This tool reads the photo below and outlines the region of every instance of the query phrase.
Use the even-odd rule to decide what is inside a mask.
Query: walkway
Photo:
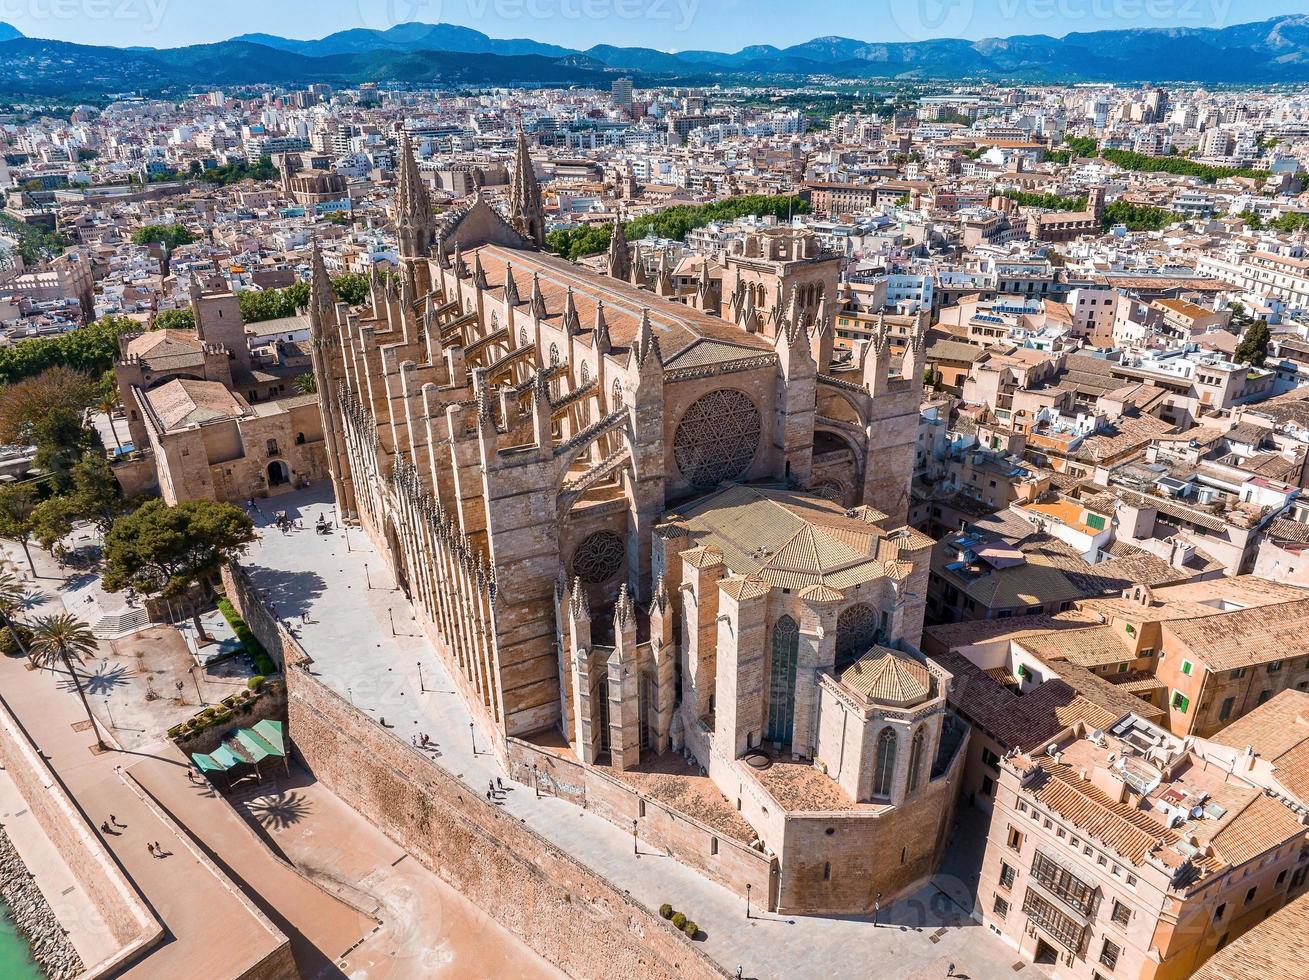
[[[979,926],[940,889],[930,884],[883,911],[877,929],[866,918],[826,918],[756,914],[747,921],[744,900],[647,846],[634,855],[631,832],[559,799],[536,797],[530,788],[507,782],[500,806],[652,909],[667,901],[700,923],[707,952],[732,973],[740,965],[747,977],[795,979],[866,975],[870,964],[896,964],[885,976],[944,976],[949,963],[974,980],[1014,976],[1017,953]],[[242,564],[281,617],[291,623],[313,660],[313,673],[325,683],[392,728],[395,736],[407,740],[425,733],[436,743],[435,761],[482,794],[490,780],[507,777],[491,754],[474,750],[469,715],[443,667],[419,631],[406,598],[393,585],[385,563],[358,529],[318,536],[312,527],[320,514],[337,523],[328,485],[322,484],[277,498],[277,507],[300,519],[305,529],[285,534],[270,526],[260,527],[261,537]]]

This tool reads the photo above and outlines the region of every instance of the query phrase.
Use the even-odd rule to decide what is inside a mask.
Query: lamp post
[[[195,667],[191,665],[188,669],[196,689],[198,703],[203,707],[205,703],[198,684],[198,680],[195,674]]]
[[[370,591],[372,587],[369,573],[368,564],[364,563],[363,567],[365,572],[366,586]]]
[[[470,721],[469,724],[470,736],[470,740],[472,747],[472,751],[475,757],[477,755],[477,751],[475,739],[475,730],[474,723]]]
[[[746,916],[747,920],[751,918],[751,908],[750,908],[752,884],[747,882],[746,888],[747,894]]]
[[[874,929],[878,926],[878,922],[880,911],[880,899],[882,894],[880,891],[876,893],[875,900],[873,922]]]
[[[117,728],[112,717],[112,712],[110,706],[109,698],[107,696],[103,701],[109,720],[109,726],[112,730]]]
[[[422,668],[421,661],[417,662],[418,676],[420,683],[420,691],[425,691],[425,688],[422,673]]]
[[[638,840],[638,821],[634,818],[632,822],[633,834],[634,855],[639,855]]]

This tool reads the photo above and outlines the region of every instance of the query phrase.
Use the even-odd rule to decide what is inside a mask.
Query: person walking
[[[152,857],[156,857],[155,849],[155,845],[152,843],[147,843],[147,849]]]

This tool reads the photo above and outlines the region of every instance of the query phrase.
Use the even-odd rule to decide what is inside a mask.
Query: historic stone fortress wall
[[[725,974],[671,925],[506,813],[486,803],[479,794],[316,679],[306,668],[311,659],[288,632],[271,616],[240,569],[225,569],[223,579],[230,599],[266,648],[286,665],[289,733],[296,753],[315,776],[401,846],[549,961],[575,977],[716,978]]]
[[[101,963],[87,965],[86,978],[112,975],[156,944],[165,932],[136,890],[95,835],[50,768],[41,757],[24,728],[0,698],[0,763],[14,782],[38,824],[69,867],[76,869],[78,881],[120,948]],[[56,896],[46,896],[53,906]]]

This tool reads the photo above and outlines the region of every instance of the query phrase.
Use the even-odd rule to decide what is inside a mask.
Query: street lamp
[[[638,840],[638,821],[634,818],[632,822],[633,828],[633,834],[634,854],[639,855]]]
[[[746,919],[751,919],[751,914],[750,905],[751,897],[752,883],[747,882],[746,888],[747,894]]]
[[[475,739],[475,733],[474,724],[471,720],[469,723],[470,735],[470,739],[472,746],[472,751],[475,757],[477,755],[477,751]]]
[[[418,675],[420,683],[420,691],[425,691],[425,688],[422,673],[422,668],[421,661],[417,662]]]
[[[108,696],[103,701],[109,720],[109,725],[112,730],[117,728],[112,717],[112,713]]]
[[[369,590],[371,590],[371,581],[369,575],[368,564],[364,563],[363,567],[364,567],[366,581],[366,585]]]
[[[205,703],[198,684],[198,680],[195,673],[195,668],[193,664],[188,670],[195,686],[197,697],[197,702],[203,707]]]
[[[875,929],[878,925],[878,920],[880,912],[880,899],[882,894],[879,890],[876,894],[875,898],[873,924]]]

